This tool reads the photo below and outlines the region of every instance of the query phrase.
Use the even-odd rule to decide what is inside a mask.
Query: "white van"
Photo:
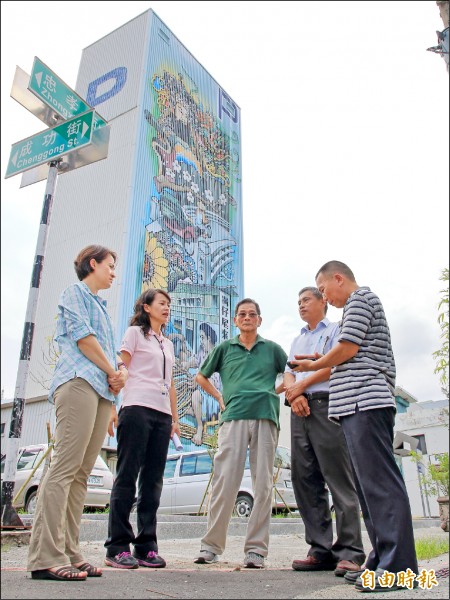
[[[211,487],[210,482],[212,467],[212,455],[206,450],[195,451],[168,455],[164,475],[164,481],[159,510],[159,514],[206,514],[209,503]],[[278,447],[276,451],[274,472],[273,509],[279,511],[296,510],[297,506],[292,488],[290,466],[290,452],[288,448]],[[248,517],[253,507],[253,492],[250,471],[249,458],[248,453],[243,479],[236,499],[235,510],[235,516]]]

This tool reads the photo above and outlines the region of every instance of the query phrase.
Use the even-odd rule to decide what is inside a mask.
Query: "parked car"
[[[164,475],[162,495],[159,510],[159,514],[201,514],[206,513],[209,499],[207,492],[210,480],[213,462],[212,457],[207,450],[194,451],[168,455]],[[297,508],[291,482],[290,467],[290,452],[288,448],[278,447],[275,455],[274,475],[273,509],[281,511],[289,509],[296,510]],[[249,457],[248,452],[243,479],[235,503],[235,515],[242,517],[248,517],[252,511],[254,498],[250,472]]]
[[[111,491],[113,483],[113,476],[107,465],[101,456],[98,457],[88,480],[87,494],[85,504],[86,507],[104,508],[109,507]],[[16,494],[28,478],[35,465],[40,461],[49,444],[37,444],[32,446],[23,447],[19,449],[14,492]],[[15,508],[24,508],[27,513],[32,514],[35,512],[37,497],[37,491],[44,469],[45,459],[34,474],[14,504]],[[1,479],[3,482],[3,478],[5,463],[5,454],[1,455]]]

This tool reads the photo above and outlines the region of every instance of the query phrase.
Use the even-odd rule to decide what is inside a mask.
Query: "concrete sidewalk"
[[[200,548],[200,538],[206,530],[205,517],[189,517],[178,520],[159,518],[158,522],[159,552],[167,560],[167,568],[158,570],[140,569],[128,571],[104,567],[103,577],[80,582],[34,581],[26,571],[27,545],[24,539],[7,537],[2,531],[2,598],[48,599],[53,598],[190,598],[257,598],[261,599],[300,598],[361,598],[361,593],[330,572],[301,573],[291,570],[292,559],[305,557],[308,550],[304,537],[301,519],[272,519],[269,555],[263,571],[242,568],[245,521],[233,521],[230,527],[227,547],[219,562],[212,565],[195,565],[193,560]],[[428,572],[432,569],[439,575],[447,575],[437,578],[438,585],[431,588],[378,593],[375,598],[432,599],[449,597],[448,556],[444,555],[428,561],[421,561],[420,568]],[[85,559],[101,567],[105,554],[103,536],[95,540],[84,540],[81,544]],[[441,539],[447,535],[431,520],[415,520],[415,536]],[[104,525],[92,523],[103,519],[86,519],[82,526],[82,538],[90,537]],[[363,541],[367,552],[370,546],[367,534],[363,532]],[[172,526],[178,529],[178,535],[166,536]],[[197,532],[198,527],[202,531],[195,537],[180,537]],[[233,528],[242,529],[239,535],[234,534]],[[280,531],[286,526],[290,533]]]

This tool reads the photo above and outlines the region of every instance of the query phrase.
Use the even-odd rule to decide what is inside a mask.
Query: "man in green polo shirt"
[[[249,568],[262,568],[268,552],[269,530],[272,507],[273,472],[274,458],[279,432],[279,413],[280,403],[275,386],[276,376],[284,371],[288,356],[279,345],[258,335],[257,331],[262,322],[258,303],[247,297],[238,303],[235,310],[234,322],[241,333],[234,338],[223,342],[212,350],[200,368],[196,378],[197,383],[209,394],[217,399],[221,408],[218,441],[218,450],[215,456],[210,507],[208,515],[208,531],[201,541],[201,550],[194,562],[200,564],[213,564],[224,551],[229,523],[245,467],[247,449],[250,448],[250,464],[255,502],[248,523],[244,548],[245,556],[244,565]],[[209,379],[216,372],[220,374],[223,387],[223,397]]]

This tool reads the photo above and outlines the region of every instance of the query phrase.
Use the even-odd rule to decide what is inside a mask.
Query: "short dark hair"
[[[74,262],[75,269],[77,276],[80,281],[83,281],[93,270],[90,264],[90,260],[94,259],[99,263],[103,261],[108,255],[112,255],[115,264],[117,260],[117,256],[115,252],[101,245],[89,245],[80,251]]]
[[[336,273],[340,273],[349,279],[353,282],[356,282],[355,277],[351,269],[344,263],[336,260],[332,260],[324,264],[318,271],[315,277],[316,280],[320,274],[331,275]]]
[[[163,294],[171,303],[171,298],[167,292],[161,289],[149,288],[141,294],[135,302],[134,313],[130,320],[129,325],[132,326],[140,326],[145,337],[147,337],[151,328],[151,319],[149,314],[143,308],[144,304],[151,305],[155,299],[157,294]],[[165,324],[161,328],[164,334],[165,331]]]
[[[207,323],[201,323],[199,327],[199,330],[203,332],[213,345],[215,345],[217,340],[217,335],[214,329]]]
[[[323,296],[317,287],[312,286],[308,286],[301,289],[298,294],[299,298],[304,292],[311,292],[315,298],[319,300],[323,300]],[[324,309],[324,313],[326,314],[328,309],[328,303],[325,303]]]
[[[259,304],[253,299],[249,298],[245,298],[243,299],[237,303],[235,310],[235,316],[237,316],[238,311],[241,305],[247,303],[249,303],[254,304],[256,311],[259,317],[261,314],[261,312]]]

